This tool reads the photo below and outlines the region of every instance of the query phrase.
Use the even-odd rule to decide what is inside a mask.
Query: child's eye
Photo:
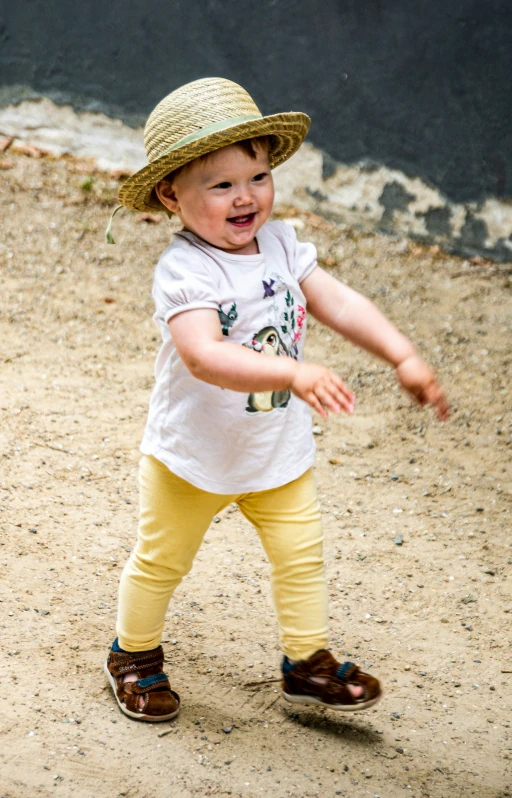
[[[253,181],[258,182],[262,181],[267,175],[267,173],[260,173],[253,177]]]
[[[214,186],[214,188],[227,189],[231,187],[231,183],[227,181],[224,181]]]

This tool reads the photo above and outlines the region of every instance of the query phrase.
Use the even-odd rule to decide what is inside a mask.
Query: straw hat
[[[270,136],[269,162],[272,169],[286,160],[299,148],[308,131],[311,119],[305,114],[298,112],[284,113],[263,117],[249,94],[239,85],[229,80],[218,78],[207,78],[192,82],[172,92],[159,103],[149,117],[145,128],[144,141],[149,164],[126,180],[119,191],[119,201],[127,208],[139,211],[161,211],[165,210],[153,191],[155,184],[177,168],[205,154],[242,140],[265,135]]]

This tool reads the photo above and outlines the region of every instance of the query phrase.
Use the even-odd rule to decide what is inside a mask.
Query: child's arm
[[[193,376],[208,383],[232,390],[249,393],[254,392],[277,391],[289,389],[297,396],[307,402],[323,416],[327,416],[326,408],[338,413],[342,409],[349,413],[353,412],[354,396],[337,375],[323,366],[307,363],[300,363],[287,356],[272,357],[227,341],[222,334],[217,312],[209,309],[198,309],[183,312],[169,319],[169,328],[179,355]]]
[[[306,297],[308,309],[314,317],[358,346],[383,359],[395,367],[398,380],[406,391],[421,405],[430,404],[435,408],[439,418],[443,420],[448,417],[448,405],[443,389],[439,384],[433,371],[415,351],[410,341],[394,327],[370,300],[337,280],[318,266],[300,285]]]

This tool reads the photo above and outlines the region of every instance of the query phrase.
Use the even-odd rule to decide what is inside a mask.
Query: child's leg
[[[280,488],[244,495],[237,500],[243,514],[255,526],[271,565],[271,584],[284,653],[291,660],[305,659],[315,652],[326,647],[328,638],[328,598],[323,557],[323,534],[320,512],[312,470],[308,470],[302,477]]]
[[[297,480],[277,489],[246,495],[239,498],[238,503],[245,516],[255,525],[272,567],[271,584],[285,657],[282,665],[284,698],[294,703],[317,705],[342,710],[367,709],[379,700],[381,692],[378,680],[360,671],[353,662],[339,663],[326,648],[328,637],[328,600],[322,550],[323,538],[320,512],[311,469]]]
[[[159,646],[170,597],[182,579],[190,570],[195,556],[213,517],[236,497],[217,495],[200,490],[172,473],[161,462],[150,456],[143,456],[140,466],[140,519],[137,544],[123,571],[120,582],[117,633],[120,647],[127,652],[147,651]]]

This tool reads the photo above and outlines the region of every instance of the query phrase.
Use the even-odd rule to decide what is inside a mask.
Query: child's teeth
[[[251,214],[247,214],[249,215],[232,217],[231,221],[241,223],[245,222],[249,220],[251,216]]]

